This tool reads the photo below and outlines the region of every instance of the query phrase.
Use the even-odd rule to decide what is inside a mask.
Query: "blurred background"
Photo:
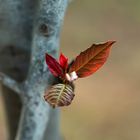
[[[109,40],[117,40],[116,44],[113,47],[109,58],[106,64],[98,71],[93,75],[84,79],[80,79],[75,82],[76,86],[75,98],[71,106],[62,108],[61,119],[61,132],[65,140],[140,140],[140,66],[140,0],[105,0],[107,1],[100,0],[74,0],[69,6],[66,14],[61,36],[61,50],[70,60],[88,47],[89,47],[94,43],[98,43],[105,42]],[[5,140],[6,132],[4,118],[4,111],[2,105],[2,99],[0,99],[0,140]]]

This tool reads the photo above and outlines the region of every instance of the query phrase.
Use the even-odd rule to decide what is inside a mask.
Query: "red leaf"
[[[49,69],[54,76],[59,77],[59,76],[62,77],[64,76],[63,71],[60,64],[56,61],[56,59],[51,56],[47,53],[46,54],[46,62],[48,66]]]
[[[70,68],[69,73],[70,73],[74,71],[75,71],[79,78],[80,76],[80,78],[88,76],[96,72],[106,61],[109,55],[110,49],[113,43],[114,45],[115,41],[108,41],[108,42],[101,44],[93,44],[91,47],[84,51],[79,54],[74,61]]]
[[[60,64],[64,71],[65,70],[66,70],[68,66],[68,58],[67,58],[61,53],[59,58],[59,62]]]

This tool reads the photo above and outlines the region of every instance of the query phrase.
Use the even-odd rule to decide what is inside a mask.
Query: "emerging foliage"
[[[94,44],[89,48],[79,54],[69,66],[68,65],[68,58],[66,57],[61,53],[59,58],[59,62],[54,58],[47,53],[46,54],[46,62],[48,66],[49,69],[54,76],[60,79],[61,79],[61,83],[56,84],[52,86],[49,90],[45,92],[45,96],[44,97],[47,102],[53,107],[61,106],[65,106],[70,105],[74,97],[74,89],[72,85],[73,85],[73,81],[77,79],[77,78],[81,78],[86,77],[96,72],[106,61],[109,55],[110,49],[115,42],[116,41],[108,41],[108,42],[100,44]]]
[[[115,41],[110,41],[108,42],[107,42],[103,44],[93,44],[91,47],[84,51],[79,54],[74,61],[70,68],[69,73],[73,72],[74,71],[76,72],[79,78],[85,77],[90,75],[96,72],[106,61],[109,55],[110,49],[113,43],[115,43]]]
[[[48,92],[47,90],[44,97],[47,102],[54,108],[58,106],[66,106],[70,105],[75,95],[74,94],[74,90],[73,86],[72,86],[69,84],[55,84],[57,85],[53,85],[49,90]]]

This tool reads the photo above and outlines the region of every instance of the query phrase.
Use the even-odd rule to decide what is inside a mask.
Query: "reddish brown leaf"
[[[56,60],[56,59],[51,56],[47,53],[46,54],[46,62],[48,66],[49,69],[54,76],[59,77],[63,77],[64,76],[63,71],[61,66]]]
[[[69,70],[69,74],[70,73],[74,71],[77,73],[78,77],[80,77],[80,78],[88,76],[92,74],[98,70],[106,61],[109,55],[110,49],[113,43],[114,45],[115,41],[108,41],[108,42],[101,44],[93,44],[91,47],[84,51],[79,54],[74,61]]]
[[[65,70],[66,70],[68,66],[68,58],[67,58],[61,53],[59,58],[59,62],[60,64],[64,71]]]

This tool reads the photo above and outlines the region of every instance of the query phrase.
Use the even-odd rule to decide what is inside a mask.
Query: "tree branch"
[[[50,114],[53,109],[43,100],[43,96],[45,89],[49,87],[49,85],[51,85],[53,80],[52,76],[45,65],[45,53],[47,52],[54,56],[55,58],[58,54],[59,44],[60,31],[62,24],[62,23],[68,2],[68,0],[40,0],[38,4],[38,9],[36,12],[36,19],[34,23],[34,27],[32,45],[32,52],[30,66],[28,75],[26,80],[24,84],[25,90],[26,88],[26,93],[24,97],[22,114],[18,133],[16,140],[59,140],[59,125],[56,124],[56,119],[58,122],[58,119],[54,117],[52,123],[55,123],[48,126],[48,124],[51,116]],[[59,112],[54,109],[54,113],[56,111],[56,115]],[[44,136],[45,132],[47,134],[45,138]],[[55,125],[55,130],[54,128]],[[47,128],[50,127],[49,129]]]
[[[21,84],[20,84],[13,79],[3,73],[0,73],[0,82],[2,82],[2,84],[6,86],[17,93],[17,94],[21,95],[23,92],[23,90],[21,88]]]

